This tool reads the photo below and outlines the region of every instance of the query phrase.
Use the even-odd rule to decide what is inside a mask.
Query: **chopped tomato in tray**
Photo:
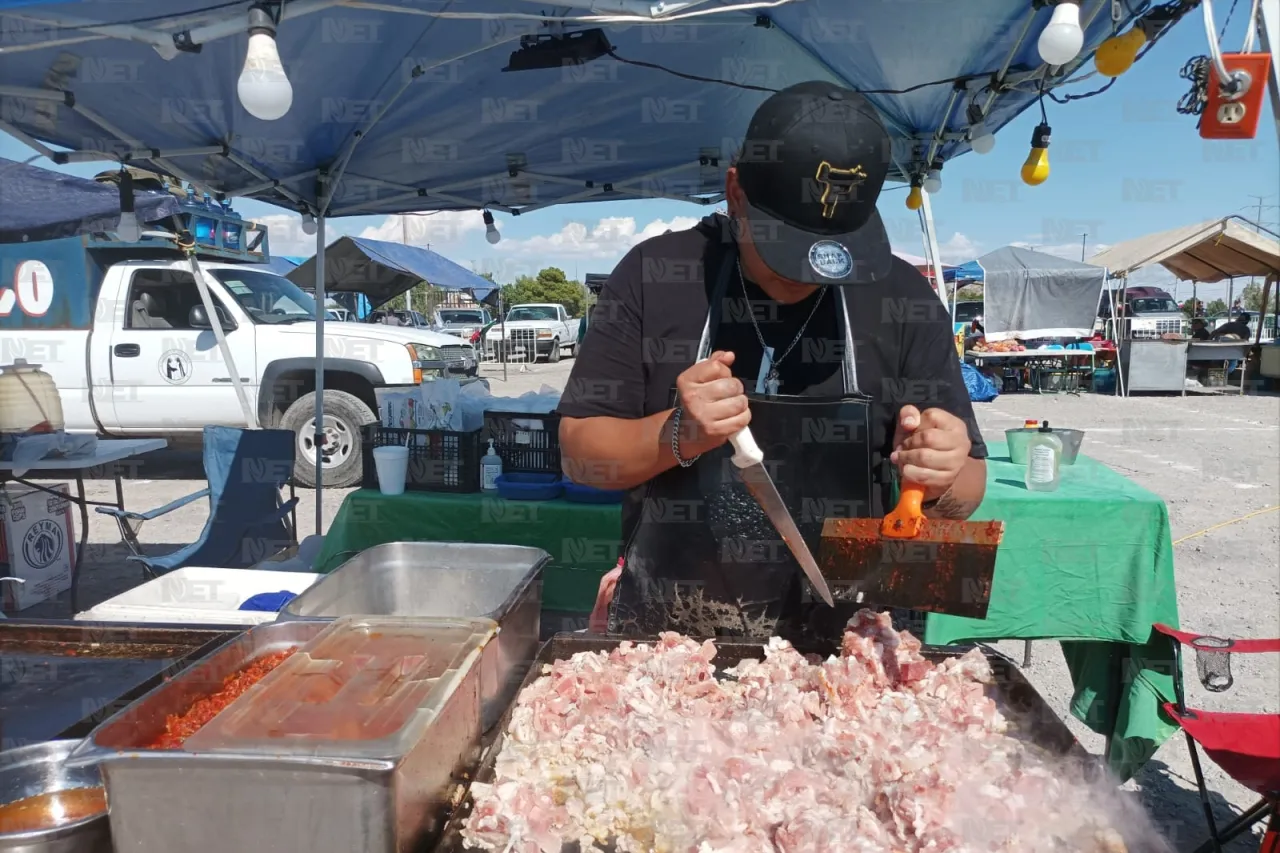
[[[169,715],[166,721],[165,732],[144,748],[153,749],[180,749],[187,739],[299,649],[295,647],[261,657],[226,678],[218,691],[193,703],[187,711],[180,715]]]

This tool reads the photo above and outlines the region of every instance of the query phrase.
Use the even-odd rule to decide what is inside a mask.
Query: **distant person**
[[[1212,336],[1208,330],[1204,320],[1200,318],[1196,318],[1191,321],[1192,331],[1191,336],[1193,340],[1202,341],[1210,340]]]
[[[1247,313],[1242,312],[1233,319],[1214,330],[1211,337],[1216,340],[1233,341],[1247,341],[1250,334],[1248,323],[1251,316]],[[1236,360],[1231,360],[1227,362],[1226,368],[1228,375],[1233,372],[1240,363]]]
[[[1248,323],[1250,319],[1250,314],[1242,312],[1235,317],[1213,331],[1211,335],[1212,339],[1243,340],[1247,340],[1250,334]]]

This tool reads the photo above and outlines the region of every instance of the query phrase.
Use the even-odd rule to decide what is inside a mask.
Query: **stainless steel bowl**
[[[1031,437],[1040,431],[1037,429],[1018,428],[1005,430],[1006,439],[1010,460],[1013,464],[1025,465],[1027,461],[1027,444]],[[1063,451],[1060,463],[1064,465],[1073,465],[1078,457],[1085,433],[1083,430],[1053,428],[1052,432],[1062,441]]]
[[[7,804],[29,797],[71,789],[102,786],[102,781],[97,765],[72,768],[65,765],[65,760],[81,741],[63,740],[40,743],[0,752],[0,803]],[[50,829],[16,833],[0,833],[0,851],[7,853],[113,853],[107,811],[79,821]]]

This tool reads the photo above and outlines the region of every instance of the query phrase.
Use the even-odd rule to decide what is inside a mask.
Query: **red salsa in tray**
[[[183,714],[167,716],[164,733],[144,748],[153,749],[180,749],[187,739],[294,653],[299,647],[292,648],[262,656],[226,678],[218,691],[193,703]]]

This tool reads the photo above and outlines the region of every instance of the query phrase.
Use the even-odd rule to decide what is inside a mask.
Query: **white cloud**
[[[301,228],[301,217],[295,214],[271,214],[251,219],[255,223],[265,226],[268,231],[268,243],[271,254],[278,256],[294,256],[309,257],[315,254],[316,246],[316,239],[314,235],[306,235]]]
[[[436,213],[387,216],[379,225],[367,227],[360,233],[360,237],[399,243],[405,242],[419,247],[458,245],[470,233],[482,232],[485,228],[481,211],[441,211]]]
[[[657,219],[639,228],[635,217],[609,217],[598,220],[592,227],[582,222],[568,222],[557,233],[522,239],[504,239],[496,247],[499,251],[520,256],[544,258],[551,262],[565,258],[618,260],[634,245],[670,230],[685,230],[696,224],[700,218],[678,216],[669,221]]]

